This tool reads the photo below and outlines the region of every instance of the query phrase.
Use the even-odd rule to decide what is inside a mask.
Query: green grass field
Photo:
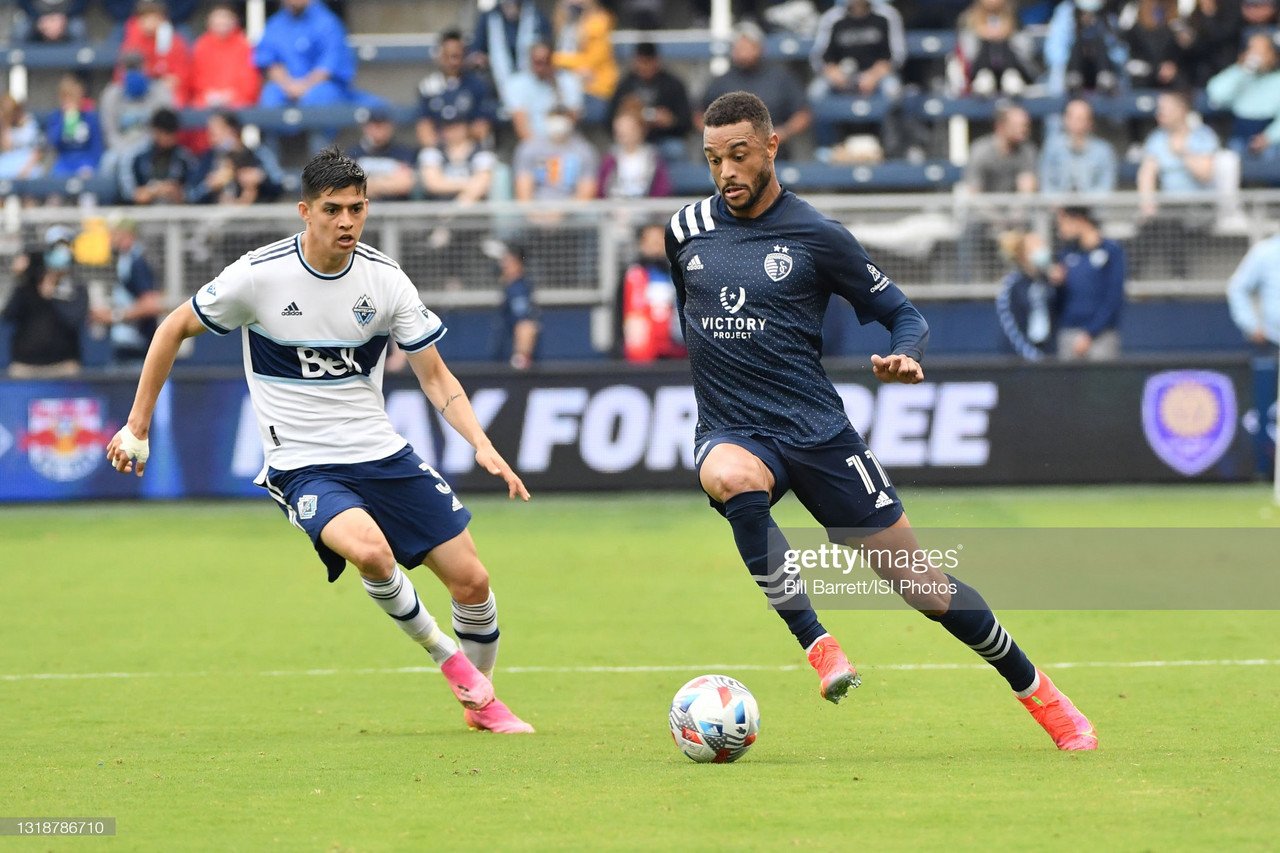
[[[1274,849],[1280,811],[1280,620],[1275,612],[1008,612],[1001,622],[1093,719],[1103,742],[1096,754],[1059,754],[994,673],[937,627],[910,612],[830,612],[823,619],[860,664],[865,684],[838,708],[818,699],[815,677],[738,562],[726,525],[693,493],[641,496],[538,497],[527,507],[476,498],[474,530],[499,595],[504,636],[497,687],[510,706],[540,729],[532,738],[468,733],[455,702],[429,662],[366,598],[352,570],[329,586],[306,541],[267,500],[247,504],[91,505],[5,509],[0,515],[0,716],[4,723],[0,816],[115,816],[115,841],[0,840],[13,849],[245,850],[716,849]],[[1280,528],[1280,514],[1262,487],[905,491],[917,526],[1253,526]],[[764,723],[757,746],[736,765],[694,765],[676,751],[667,732],[667,704],[680,683],[710,670],[738,677],[757,695]],[[423,569],[412,575],[429,608],[447,623],[447,602],[441,586]],[[802,510],[789,500],[778,509],[781,523],[803,524]]]

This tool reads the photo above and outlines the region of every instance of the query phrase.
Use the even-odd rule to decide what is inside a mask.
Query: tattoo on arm
[[[443,415],[444,413],[453,401],[463,396],[464,395],[460,392],[449,397],[445,404],[439,411]]]

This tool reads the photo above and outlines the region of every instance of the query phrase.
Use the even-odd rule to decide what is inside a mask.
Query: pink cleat
[[[441,670],[457,699],[467,709],[479,708],[494,702],[494,692],[490,682],[468,659],[460,649],[441,665]]]
[[[464,719],[469,728],[480,731],[488,731],[501,734],[535,733],[534,727],[519,718],[500,700],[495,697],[490,703],[480,709],[464,709]]]
[[[1052,737],[1058,749],[1066,751],[1097,750],[1098,738],[1091,723],[1052,682],[1044,673],[1037,670],[1040,681],[1038,688],[1031,696],[1019,699],[1034,718]]]

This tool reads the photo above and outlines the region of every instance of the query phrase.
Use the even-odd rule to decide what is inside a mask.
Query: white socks
[[[452,626],[466,656],[479,671],[491,680],[497,657],[499,634],[497,620],[496,601],[491,590],[487,600],[478,604],[463,604],[455,600],[452,603]]]
[[[385,581],[374,581],[361,577],[368,595],[391,617],[410,638],[425,648],[437,664],[441,664],[459,650],[454,641],[442,632],[434,619],[422,604],[412,583],[400,568],[396,566],[391,577]]]

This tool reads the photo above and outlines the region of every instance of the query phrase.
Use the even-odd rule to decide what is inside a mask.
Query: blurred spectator
[[[206,31],[196,40],[193,51],[186,104],[199,109],[230,109],[248,107],[256,104],[259,98],[262,81],[253,59],[253,49],[240,25],[239,19],[232,4],[221,2],[213,4],[208,13]]]
[[[103,152],[103,136],[99,118],[86,98],[84,85],[76,75],[67,72],[59,81],[58,90],[59,108],[50,115],[45,126],[45,140],[54,153],[50,174],[55,177],[91,177],[97,168]]]
[[[591,199],[596,197],[598,166],[598,156],[591,144],[577,132],[572,114],[559,107],[545,120],[546,133],[520,143],[516,148],[514,160],[516,198],[521,201],[573,199]]]
[[[413,191],[415,183],[414,165],[416,157],[413,150],[395,140],[396,127],[390,112],[386,107],[376,107],[371,110],[367,119],[362,126],[361,141],[347,154],[357,161],[367,176],[367,197],[371,199],[406,200]]]
[[[0,317],[13,326],[8,374],[13,379],[46,379],[73,376],[79,372],[81,359],[81,331],[86,313],[86,292],[71,277],[73,232],[65,226],[52,226],[46,231],[44,249],[31,249],[14,257],[12,269],[16,285]]]
[[[1038,158],[1035,146],[1030,140],[1030,117],[1023,108],[1008,102],[1002,102],[996,106],[993,133],[975,141],[971,146],[961,188],[963,192],[975,194],[994,193],[1032,193],[1036,191]],[[990,255],[990,233],[993,225],[999,230],[1020,226],[1019,215],[1005,214],[985,204],[976,206],[967,216],[957,246],[958,275],[961,281],[967,282],[973,279],[977,258]]]
[[[200,0],[169,0],[165,3],[168,19],[181,29],[186,29],[192,16],[200,4]],[[102,4],[109,16],[116,24],[118,31],[115,35],[119,36],[129,18],[135,13],[135,9],[139,4],[138,0],[102,0]]]
[[[530,50],[529,57],[530,71],[515,74],[507,84],[504,104],[510,116],[518,139],[526,141],[546,134],[546,120],[553,110],[569,111],[576,122],[582,113],[584,95],[579,77],[571,72],[557,69],[553,65],[551,47],[544,43],[537,43]]]
[[[1181,53],[1179,62],[1185,84],[1197,88],[1204,86],[1211,77],[1234,61],[1240,49],[1242,25],[1239,2],[1235,0],[1198,0],[1196,7],[1186,19],[1175,19],[1169,24]]]
[[[435,146],[438,142],[436,135],[443,123],[458,121],[466,123],[475,140],[486,140],[490,134],[490,122],[495,109],[494,94],[487,79],[482,74],[464,69],[464,47],[461,33],[455,29],[441,34],[435,53],[435,69],[422,78],[418,88],[420,111],[418,134],[420,145]]]
[[[1015,45],[1018,23],[1013,0],[976,0],[960,18],[957,48],[962,61],[966,65],[968,89],[973,94],[986,97],[997,95],[1019,96],[1035,76]]]
[[[243,124],[234,113],[223,111],[210,114],[206,126],[210,146],[201,169],[202,176],[194,201],[244,205],[277,200],[283,189],[283,173],[277,158],[268,146],[261,145],[251,150],[243,141]]]
[[[499,0],[496,5],[481,14],[476,23],[470,55],[473,64],[489,70],[501,100],[506,106],[511,103],[508,84],[517,73],[532,73],[531,52],[535,44],[546,43],[551,37],[551,28],[547,19],[537,8],[534,0]]]
[[[1192,121],[1188,96],[1182,92],[1164,92],[1158,97],[1156,113],[1157,127],[1148,137],[1143,147],[1143,157],[1137,176],[1137,188],[1140,196],[1139,227],[1135,242],[1134,276],[1149,272],[1151,261],[1158,257],[1165,261],[1174,277],[1185,278],[1188,273],[1189,246],[1197,233],[1211,224],[1215,211],[1202,204],[1184,204],[1169,211],[1162,211],[1156,194],[1211,193],[1215,187],[1215,163],[1220,144],[1213,131],[1201,123]]]
[[[141,0],[137,3],[134,15],[126,22],[121,49],[122,53],[137,53],[143,57],[142,70],[153,79],[166,81],[179,106],[183,105],[182,98],[186,95],[191,68],[191,52],[187,40],[176,31],[168,16],[166,5],[158,0]]]
[[[901,10],[905,29],[911,30],[922,29],[955,29],[960,16],[971,4],[972,0],[916,0],[916,2],[904,4]]]
[[[1085,90],[1115,91],[1121,83],[1121,74],[1127,61],[1127,48],[1118,33],[1114,19],[1105,6],[1105,0],[1064,0],[1055,9],[1049,23],[1043,47],[1045,64],[1048,68],[1047,85],[1050,94],[1057,95]]]
[[[833,94],[883,97],[896,102],[901,94],[902,84],[897,72],[905,56],[905,42],[900,19],[891,8],[882,4],[873,6],[870,0],[851,0],[846,6],[835,6],[821,18],[810,59],[815,75],[807,90],[809,99],[814,102]],[[815,141],[824,151],[818,155],[825,160],[830,148],[839,142],[847,129],[844,125],[819,119],[815,123]],[[881,125],[885,148],[896,152],[901,146],[901,135],[895,115],[885,117]]]
[[[154,113],[149,122],[150,138],[120,168],[120,193],[123,202],[135,204],[182,204],[196,192],[200,166],[194,155],[178,142],[179,117],[172,109],[162,108]]]
[[[350,88],[356,76],[356,59],[346,42],[346,30],[340,19],[319,0],[283,0],[281,8],[269,18],[253,54],[254,63],[267,80],[261,91],[260,104],[269,107],[330,105],[356,101],[359,95]]]
[[[635,112],[621,112],[613,121],[613,146],[601,162],[598,184],[598,195],[602,198],[629,198],[662,197],[671,195],[671,184],[667,169],[656,148],[644,141],[643,123]]]
[[[757,94],[768,108],[780,141],[780,151],[788,148],[788,143],[809,129],[812,119],[812,113],[804,97],[804,86],[784,64],[763,62],[764,32],[752,22],[744,22],[735,27],[730,57],[732,66],[727,73],[711,80],[703,95],[701,107],[695,118],[695,127],[700,130],[702,126],[702,114],[714,99],[729,92],[744,90]]]
[[[1124,249],[1113,240],[1104,238],[1091,211],[1082,207],[1066,207],[1059,210],[1056,216],[1058,235],[1065,245],[1056,264],[1048,271],[1049,281],[1060,289],[1057,296],[1059,330],[1057,338],[1058,358],[1065,360],[1105,361],[1118,359],[1120,353],[1119,321],[1125,300],[1126,263]]]
[[[1274,157],[1280,149],[1280,69],[1277,62],[1277,50],[1274,41],[1266,34],[1255,34],[1248,39],[1246,48],[1236,63],[1215,75],[1208,83],[1207,93],[1210,104],[1215,108],[1231,110],[1233,121],[1228,146],[1239,154],[1265,155]]]
[[[15,14],[11,38],[12,42],[53,43],[84,40],[86,36],[84,14],[89,4],[87,0],[18,0],[18,10]]]
[[[1182,52],[1175,39],[1171,24],[1177,20],[1179,26],[1186,26],[1179,19],[1177,0],[1135,0],[1123,9],[1119,23],[1127,45],[1129,57],[1126,68],[1130,83],[1137,88],[1161,88],[1174,85],[1179,79],[1179,60]]]
[[[429,198],[464,203],[480,201],[489,195],[493,181],[493,171],[498,159],[469,133],[468,125],[461,115],[456,114],[450,119],[444,119],[440,129],[438,146],[423,147],[418,156],[419,175],[424,189]]]
[[[1227,296],[1232,319],[1248,342],[1274,356],[1280,344],[1280,235],[1275,235],[1254,245],[1240,263],[1228,283]]]
[[[501,319],[495,346],[495,360],[506,361],[517,370],[527,369],[533,364],[540,328],[537,307],[533,297],[533,284],[526,270],[526,253],[522,246],[507,244],[500,259],[500,280],[504,287]]]
[[[1029,115],[1023,107],[1004,102],[996,108],[993,132],[972,143],[963,181],[971,191],[978,193],[1031,193],[1037,191],[1037,150],[1030,138],[1031,123]]]
[[[96,307],[91,312],[91,319],[95,322],[108,326],[112,352],[112,363],[117,366],[136,366],[141,364],[157,325],[157,319],[164,311],[164,302],[152,269],[144,254],[144,244],[138,239],[136,222],[124,219],[113,223],[111,241],[117,255],[116,280],[111,296],[111,307]]]
[[[120,163],[129,161],[131,155],[149,139],[150,118],[162,107],[172,108],[176,106],[171,86],[167,79],[150,79],[143,69],[144,60],[141,54],[132,51],[122,57],[120,74],[104,88],[99,103],[99,112],[107,149],[99,168],[100,174],[117,177]]]
[[[1015,231],[1003,233],[999,239],[1001,255],[1014,267],[1003,280],[996,298],[996,309],[1001,328],[1000,349],[1029,361],[1039,361],[1053,354],[1055,346],[1055,310],[1056,294],[1046,278],[1053,263],[1052,252],[1040,235],[1033,231]]]
[[[1040,161],[1039,174],[1040,191],[1047,193],[1094,193],[1109,192],[1115,189],[1117,177],[1117,159],[1111,145],[1093,133],[1093,111],[1088,101],[1077,97],[1068,103],[1063,112],[1060,130],[1047,136]]]
[[[1277,24],[1277,0],[1242,0],[1241,11],[1244,38],[1259,32],[1274,36]]]
[[[646,226],[640,232],[637,258],[624,272],[620,296],[617,301],[620,317],[620,339],[623,357],[630,362],[648,362],[659,359],[688,357],[683,342],[677,308],[676,293],[665,249],[664,223],[654,223]]]
[[[38,122],[10,93],[0,94],[0,180],[10,180],[40,177],[44,171],[42,160],[41,133]]]
[[[681,161],[686,156],[685,139],[692,126],[692,114],[687,89],[681,79],[664,68],[655,45],[651,42],[643,42],[637,45],[632,58],[630,70],[620,81],[609,107],[610,122],[622,110],[638,110],[646,130],[646,141],[656,146],[665,160]]]
[[[581,79],[584,96],[582,120],[589,124],[601,124],[606,120],[608,105],[616,90],[619,74],[612,47],[613,17],[597,0],[559,0],[555,12],[555,50],[552,63],[557,67],[577,74]]]

